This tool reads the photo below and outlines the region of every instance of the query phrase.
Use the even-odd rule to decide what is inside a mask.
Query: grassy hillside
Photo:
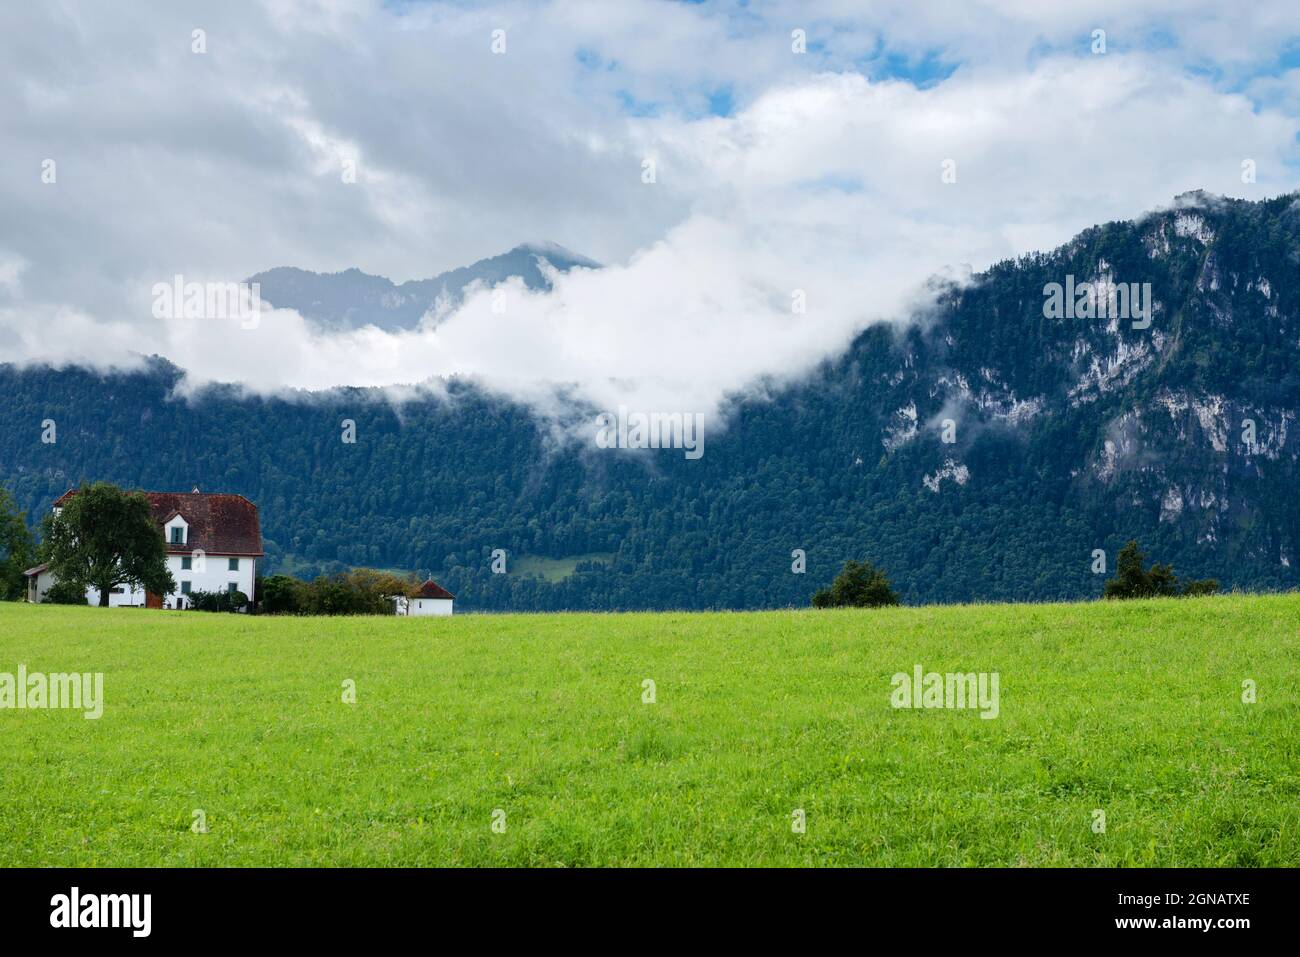
[[[448,619],[279,619],[113,609],[0,606],[0,671],[103,671],[106,706],[99,721],[71,711],[0,711],[0,865],[607,865],[1300,865],[1300,595],[1065,605],[936,607],[860,611],[682,614],[465,616]],[[989,721],[970,711],[891,709],[890,676],[920,663],[926,670],[999,672],[1001,714]],[[1241,702],[1242,680],[1257,682],[1258,703]],[[344,679],[356,681],[356,704],[341,702]],[[806,834],[790,829],[795,808],[806,811]],[[195,809],[205,812],[208,834],[190,830]],[[1106,833],[1092,831],[1094,808],[1106,812]],[[641,702],[646,678],[656,683],[656,703]],[[505,811],[505,833],[491,829],[494,809]]]
[[[543,556],[521,556],[514,561],[511,570],[514,574],[525,576],[536,576],[551,582],[562,581],[575,573],[578,564],[585,562],[593,562],[607,564],[613,560],[615,553],[609,552],[595,552],[561,558],[550,558]]]

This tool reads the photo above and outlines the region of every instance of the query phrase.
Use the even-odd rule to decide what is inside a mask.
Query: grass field
[[[582,562],[608,563],[614,558],[614,552],[595,552],[560,558],[550,558],[542,556],[520,556],[512,561],[510,571],[517,575],[538,577],[551,582],[559,582],[575,573],[577,565]]]
[[[881,611],[282,619],[137,610],[0,605],[0,671],[104,672],[105,708],[99,721],[68,710],[0,710],[0,865],[1300,865],[1300,596],[1226,597],[1124,603],[906,608]],[[1000,713],[991,721],[970,710],[891,709],[891,674],[925,670],[999,673]],[[1242,703],[1244,679],[1256,682],[1258,702]],[[655,681],[655,703],[643,703],[643,680]],[[355,681],[356,703],[341,701],[346,679]],[[805,812],[806,832],[792,831],[793,810]],[[203,810],[208,833],[192,831],[195,810]],[[1105,833],[1094,832],[1094,809],[1105,812]],[[497,810],[504,812],[504,833],[491,828]]]

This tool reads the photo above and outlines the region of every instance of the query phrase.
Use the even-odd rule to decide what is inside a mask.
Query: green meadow
[[[97,721],[72,710],[0,708],[0,864],[25,866],[506,865],[1294,866],[1300,863],[1300,595],[1077,604],[940,606],[879,610],[464,616],[449,618],[285,618],[0,604],[0,673],[103,672],[104,706]],[[924,671],[999,674],[998,717],[985,720],[976,709],[893,709],[891,676]],[[1257,700],[1242,701],[1249,680]]]
[[[569,577],[575,573],[577,565],[584,562],[609,563],[613,558],[615,553],[605,552],[594,552],[557,559],[539,556],[520,555],[512,560],[511,572],[517,575],[539,577],[551,582],[559,582]]]

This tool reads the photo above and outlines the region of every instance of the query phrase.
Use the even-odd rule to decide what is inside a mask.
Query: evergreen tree
[[[1148,569],[1144,569],[1145,557],[1136,540],[1130,540],[1121,550],[1118,556],[1116,576],[1105,583],[1104,597],[1110,599],[1125,599],[1184,595],[1191,596],[1212,594],[1218,591],[1218,581],[1209,579],[1179,583],[1170,564],[1155,563]]]

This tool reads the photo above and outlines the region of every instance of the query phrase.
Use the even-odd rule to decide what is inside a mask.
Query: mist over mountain
[[[507,252],[424,279],[396,284],[384,277],[368,274],[355,268],[336,273],[318,273],[294,267],[276,267],[249,277],[249,283],[259,283],[261,299],[275,307],[293,309],[321,328],[335,331],[372,325],[389,332],[415,328],[440,299],[450,306],[458,304],[466,288],[477,281],[492,286],[514,276],[521,277],[528,289],[547,290],[551,285],[543,266],[566,272],[576,267],[598,268],[600,264],[552,242],[520,244]]]
[[[1293,194],[1254,203],[1193,192],[1143,219],[1094,226],[1057,249],[998,263],[966,284],[941,285],[935,308],[912,323],[873,325],[803,382],[730,401],[726,429],[711,428],[698,461],[674,449],[634,452],[597,448],[595,423],[565,447],[525,404],[452,380],[444,397],[416,396],[396,404],[383,390],[337,389],[304,400],[242,395],[219,387],[186,401],[172,394],[182,370],[156,359],[144,373],[105,375],[77,368],[0,366],[0,472],[34,522],[66,487],[97,478],[150,489],[190,488],[241,493],[259,504],[270,567],[309,573],[360,564],[431,572],[471,609],[763,608],[805,604],[846,558],[869,558],[886,568],[907,602],[1084,598],[1100,595],[1103,576],[1093,571],[1097,549],[1111,570],[1122,542],[1133,537],[1185,577],[1218,577],[1227,588],[1276,589],[1300,586],[1300,496],[1296,496],[1300,391],[1300,198]],[[1097,315],[1098,295],[1112,284],[1132,291],[1134,316]],[[1053,283],[1076,291],[1069,317],[1052,318],[1046,305]],[[499,547],[509,554],[508,574],[491,573],[491,552]],[[57,444],[39,441],[45,418],[58,422]],[[356,421],[356,444],[339,441],[344,417]],[[792,572],[794,549],[807,553],[807,573]]]

